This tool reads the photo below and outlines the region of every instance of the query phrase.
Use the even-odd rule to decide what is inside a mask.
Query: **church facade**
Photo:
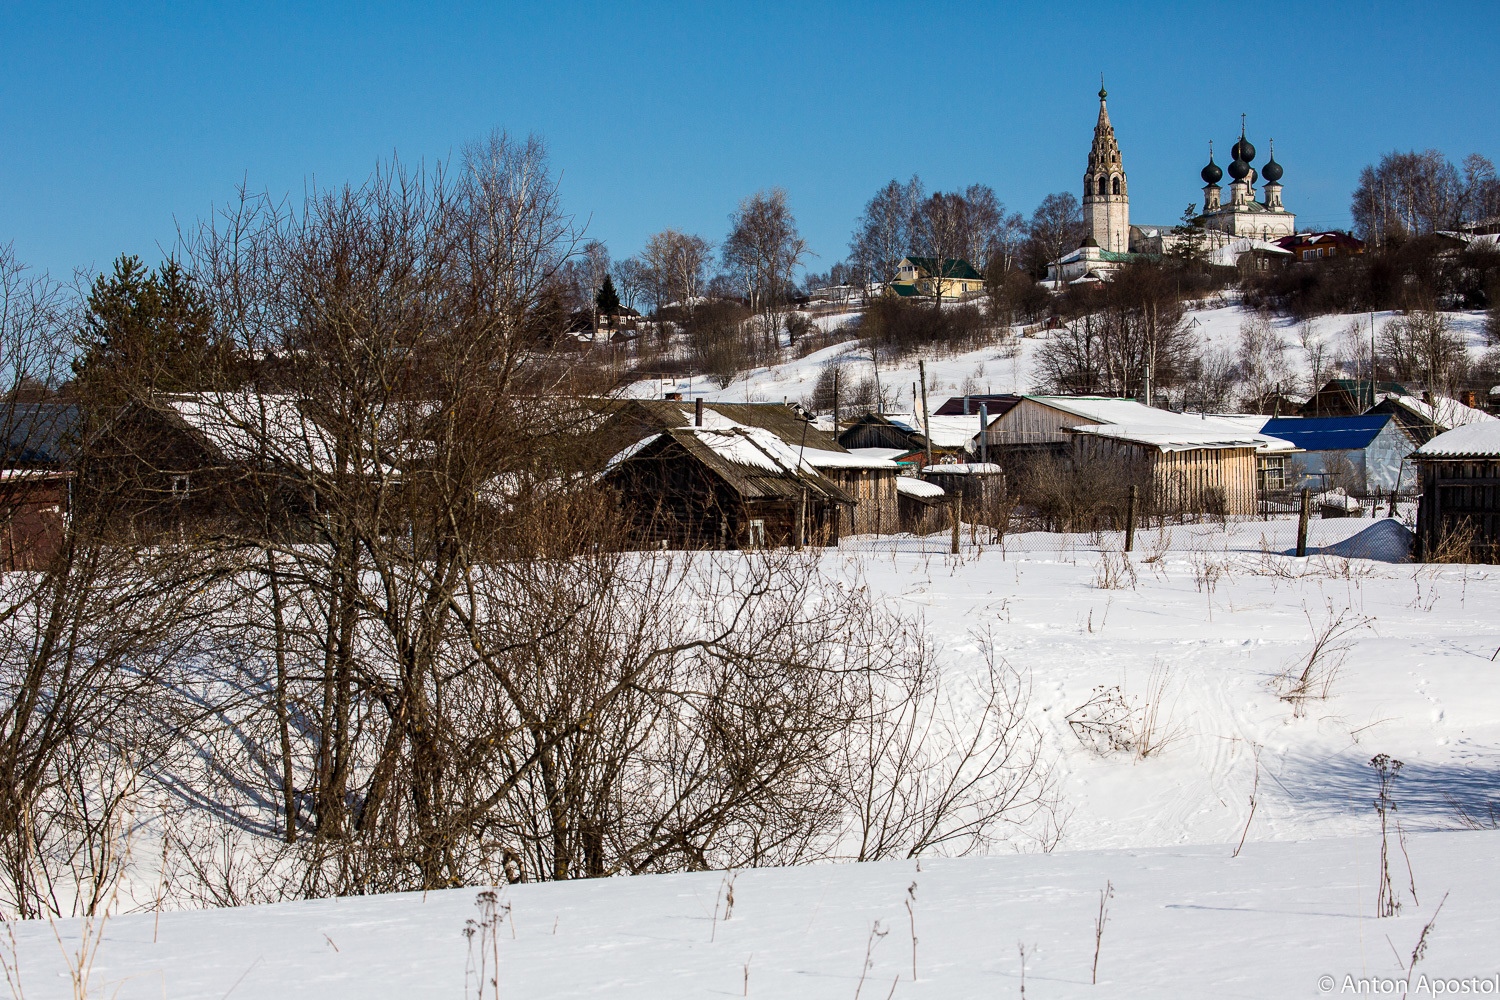
[[[1128,183],[1121,152],[1107,108],[1107,91],[1100,86],[1098,115],[1083,181],[1082,216],[1085,236],[1080,246],[1048,265],[1047,280],[1055,284],[1107,279],[1110,274],[1137,255],[1159,255],[1170,251],[1187,237],[1175,226],[1132,226],[1130,222]],[[1199,173],[1203,183],[1203,212],[1192,221],[1202,231],[1194,238],[1202,249],[1214,253],[1214,262],[1241,244],[1254,249],[1295,233],[1295,215],[1286,209],[1282,200],[1282,168],[1272,155],[1259,175],[1252,165],[1257,151],[1245,135],[1242,120],[1242,133],[1232,150],[1228,201],[1224,200],[1220,183],[1225,173],[1214,161],[1211,145],[1209,164]],[[1256,200],[1256,179],[1264,179],[1264,200]]]

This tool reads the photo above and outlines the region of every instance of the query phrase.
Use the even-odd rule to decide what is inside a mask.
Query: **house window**
[[[763,519],[751,519],[748,524],[747,531],[749,545],[756,548],[765,546],[765,523]]]
[[[1263,493],[1281,491],[1285,489],[1285,456],[1268,456],[1261,459],[1260,478],[1260,488]]]
[[[171,479],[171,493],[174,499],[182,499],[186,497],[190,487],[189,477],[184,474],[182,475],[173,475]]]

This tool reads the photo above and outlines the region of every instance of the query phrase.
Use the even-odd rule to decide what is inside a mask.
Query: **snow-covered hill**
[[[801,402],[810,397],[824,366],[841,358],[853,379],[875,378],[877,373],[870,352],[849,341],[776,366],[750,370],[725,388],[705,377],[679,379],[674,390],[711,401],[738,402]],[[953,394],[1031,392],[1036,388],[1036,356],[1048,334],[1044,332],[971,351],[927,359],[929,404],[934,407]],[[1271,329],[1285,344],[1287,362],[1299,373],[1308,369],[1303,333],[1324,346],[1323,369],[1336,369],[1346,354],[1366,359],[1372,322],[1378,331],[1397,314],[1381,312],[1371,314],[1323,316],[1301,322],[1287,318],[1268,318]],[[1252,314],[1236,303],[1188,311],[1186,321],[1204,349],[1235,355],[1241,327]],[[879,383],[895,401],[895,409],[910,411],[919,371],[916,357],[891,364],[882,360],[878,373]],[[1466,341],[1472,357],[1477,358],[1485,348],[1483,313],[1444,313],[1446,320]],[[627,394],[644,398],[660,397],[662,382],[652,380],[632,384]],[[849,327],[855,316],[842,313],[825,323],[831,328]]]

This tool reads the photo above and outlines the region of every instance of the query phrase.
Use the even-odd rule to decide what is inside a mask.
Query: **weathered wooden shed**
[[[1500,563],[1500,420],[1460,426],[1429,441],[1414,453],[1421,488],[1416,535],[1416,558],[1426,560],[1440,556],[1464,558],[1460,550],[1467,547],[1469,561]]]
[[[688,548],[748,548],[803,543],[818,545],[835,545],[858,501],[777,436],[760,428],[736,426],[724,428],[691,427],[671,428],[633,444],[609,461],[603,480],[617,491],[640,542]]]
[[[1149,504],[1160,512],[1253,515],[1257,509],[1256,440],[1214,428],[1182,428],[1153,425],[1090,425],[1073,428],[1074,451],[1083,459],[1104,459],[1116,467],[1135,468],[1150,488]]]

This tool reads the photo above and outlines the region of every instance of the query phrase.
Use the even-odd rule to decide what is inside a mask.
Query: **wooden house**
[[[1178,512],[1207,511],[1251,515],[1256,509],[1261,458],[1290,452],[1293,446],[1238,420],[1160,410],[1126,398],[1027,395],[987,429],[989,454],[1004,467],[1025,463],[1030,455],[1071,456],[1085,464],[1101,462],[1122,467],[1151,491],[1146,500],[1163,510]]]
[[[0,570],[39,570],[50,564],[62,549],[72,511],[75,454],[81,433],[81,413],[75,405],[51,400],[0,404],[0,512]]]
[[[603,481],[616,490],[641,543],[687,548],[751,548],[794,544],[835,545],[845,528],[845,520],[858,501],[819,471],[777,436],[763,429],[740,426],[720,428],[673,427],[635,443],[610,460]]]
[[[949,528],[951,524],[952,508],[952,498],[947,495],[942,486],[914,476],[901,476],[897,480],[899,531],[917,535],[926,535]]]
[[[0,571],[44,569],[56,559],[64,544],[70,515],[73,471],[11,468],[0,470]]]
[[[888,293],[903,297],[940,297],[944,300],[956,300],[984,289],[984,278],[967,260],[946,258],[940,262],[935,257],[907,256],[897,264],[897,273],[888,286]]]
[[[1256,459],[1258,443],[1245,436],[1211,429],[1183,431],[1151,425],[1096,425],[1073,428],[1074,451],[1082,460],[1103,459],[1129,470],[1149,487],[1144,499],[1156,511],[1177,513],[1206,513],[1243,516],[1256,514],[1258,497]]]
[[[1477,422],[1494,421],[1495,417],[1469,404],[1451,397],[1424,392],[1421,398],[1408,395],[1388,394],[1365,413],[1370,414],[1390,414],[1418,447],[1428,442],[1438,435],[1459,426]],[[1469,393],[1468,398],[1472,402],[1475,394]]]
[[[879,534],[899,531],[895,481],[899,466],[886,457],[852,454],[836,438],[782,403],[712,403],[700,400],[596,400],[596,409],[604,418],[592,436],[591,446],[599,455],[615,455],[649,437],[674,429],[699,428],[728,431],[750,427],[769,433],[852,499],[854,506],[842,514],[842,534]]]
[[[1291,489],[1309,488],[1319,492],[1339,486],[1354,494],[1388,493],[1393,490],[1407,490],[1412,486],[1414,473],[1406,461],[1417,446],[1417,442],[1390,413],[1377,413],[1354,416],[1273,418],[1262,425],[1262,433],[1290,442],[1299,452],[1287,459],[1284,485]]]
[[[1416,556],[1420,561],[1441,557],[1500,564],[1500,420],[1466,424],[1433,438],[1414,453],[1421,488],[1416,535]]]
[[[1404,386],[1396,382],[1359,379],[1336,378],[1328,381],[1302,405],[1301,415],[1305,417],[1340,416],[1354,416],[1362,414],[1375,405],[1387,394],[1406,396],[1410,394]]]

